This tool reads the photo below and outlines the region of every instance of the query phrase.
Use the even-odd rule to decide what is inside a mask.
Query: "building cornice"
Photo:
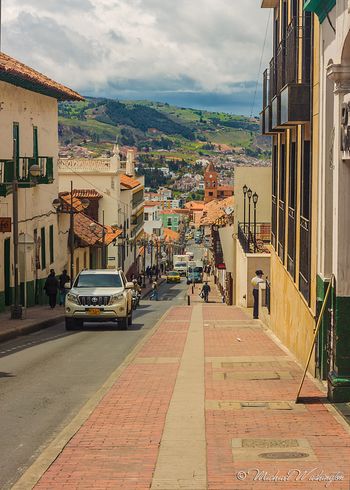
[[[350,65],[334,64],[329,64],[326,69],[327,77],[334,82],[335,86],[335,93],[350,93]]]

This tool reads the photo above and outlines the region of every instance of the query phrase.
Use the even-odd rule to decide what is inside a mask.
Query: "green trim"
[[[41,227],[41,268],[43,271],[46,267],[46,231],[44,226],[42,229]]]
[[[54,260],[54,226],[52,225],[50,225],[49,230],[49,244],[50,260],[50,264],[53,264]]]
[[[328,300],[327,304],[321,324],[317,341],[316,348],[318,363],[317,370],[317,374],[320,379],[326,380],[328,376],[328,359],[327,346],[328,332],[330,328],[330,315],[329,310],[331,307],[333,292],[331,294]],[[317,309],[317,317],[319,316],[323,301],[330,281],[325,280],[318,275],[316,284],[317,290],[317,301],[316,305]]]
[[[320,23],[322,23],[326,18],[328,13],[333,9],[336,4],[336,0],[305,0],[304,9],[306,11],[315,13],[319,18]]]

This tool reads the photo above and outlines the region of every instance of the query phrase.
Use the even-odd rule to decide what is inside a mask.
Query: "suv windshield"
[[[179,262],[175,264],[175,267],[187,267],[187,262]]]
[[[74,287],[83,288],[119,288],[123,286],[121,279],[119,274],[82,274],[78,276],[75,282]]]

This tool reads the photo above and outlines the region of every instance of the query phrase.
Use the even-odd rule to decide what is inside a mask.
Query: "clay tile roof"
[[[61,199],[62,199],[64,208],[65,211],[69,209],[71,206],[71,194],[67,192],[62,192],[58,194]],[[83,207],[80,199],[74,196],[74,191],[73,193],[73,209],[74,209],[79,212],[83,211],[84,209]]]
[[[87,245],[92,246],[97,244],[102,245],[103,230],[103,226],[83,213],[78,213],[74,215],[74,231],[75,235]],[[122,233],[122,230],[109,226],[105,226],[105,244],[108,245]]]
[[[35,92],[55,98],[58,100],[84,100],[84,98],[76,92],[57,82],[52,80],[46,76],[11,57],[3,53],[0,53],[0,80],[26,89]]]
[[[200,222],[203,225],[209,225],[214,224],[220,218],[226,216],[225,209],[234,205],[234,197],[232,196],[222,200],[214,200],[206,204],[204,209],[203,216]]]
[[[104,196],[96,191],[97,190],[91,189],[74,189],[73,192],[73,196],[81,199],[86,198],[94,199],[95,198],[100,199]]]
[[[204,202],[200,201],[191,201],[185,204],[185,208],[195,211],[202,211],[204,208]]]
[[[159,206],[160,203],[156,201],[145,201],[144,206],[146,207],[150,207]]]
[[[234,192],[234,186],[226,185],[222,186],[220,186],[216,189],[219,191],[230,191]]]
[[[122,174],[120,180],[121,184],[125,187],[129,189],[133,189],[141,185],[141,183],[137,180],[124,174]]]
[[[180,238],[180,233],[174,231],[168,228],[164,228],[163,231],[164,238],[166,242],[174,241],[178,241]]]

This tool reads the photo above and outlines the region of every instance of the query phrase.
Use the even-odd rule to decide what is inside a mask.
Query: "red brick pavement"
[[[307,399],[302,411],[288,410],[275,410],[263,408],[247,408],[227,410],[206,409],[207,467],[208,489],[217,490],[304,489],[308,490],[325,488],[325,482],[309,480],[312,476],[341,472],[344,476],[344,481],[337,481],[329,484],[327,488],[349,490],[350,434],[326,408],[324,394],[307,378],[302,393]],[[258,370],[251,361],[229,368],[230,364],[214,366],[207,361],[205,370],[206,388],[206,400],[253,401],[294,401],[302,373],[297,364],[291,358],[288,360],[268,362],[265,368],[262,362],[257,362]],[[209,325],[205,329],[205,347],[206,357],[223,357],[248,356],[250,361],[252,356],[286,356],[283,350],[272,341],[262,330],[247,327],[213,328]],[[237,456],[233,451],[231,445],[233,439],[307,439],[316,460],[311,462],[295,459],[288,461],[273,461],[261,458],[256,460]],[[220,379],[216,373],[245,373],[263,370],[268,371],[288,372],[290,379],[268,380],[258,380]],[[267,473],[267,477],[275,475],[283,477],[293,468],[303,471],[312,471],[301,481],[295,481],[294,472],[288,481],[253,481],[256,472],[253,468]],[[233,308],[222,307],[219,312],[217,308],[204,307],[204,322],[223,319],[237,319],[239,313]],[[237,478],[237,474],[244,476],[242,482]],[[302,452],[308,452],[305,448],[295,450]],[[269,452],[269,449],[261,449],[261,453]]]
[[[298,366],[259,326],[259,322],[243,323],[250,318],[241,309],[218,304],[202,305],[206,356],[205,375],[207,462],[207,489],[212,490],[240,490],[303,489],[308,490],[328,488],[349,490],[350,433],[327,408],[323,392],[307,378],[303,389],[304,403],[291,410],[280,410],[269,408],[241,408],[240,401],[290,402],[294,400],[302,373]],[[142,490],[150,488],[166,417],[176,380],[179,364],[187,337],[192,311],[191,307],[172,308],[157,330],[140,351],[96,409],[37,484],[37,489],[81,489],[85,488]],[[314,456],[315,461],[296,459],[285,461],[251,457],[247,451],[240,459],[232,448],[232,439],[267,439],[305,439],[310,447],[306,447],[280,450],[305,452]],[[307,475],[302,482],[291,478],[285,482],[253,481],[254,468],[266,472],[266,476],[276,475],[283,478],[290,469],[313,471],[310,475],[342,473],[345,480],[327,485],[321,481],[311,481]],[[239,379],[245,376],[266,371],[280,374],[284,379]],[[152,357],[176,358],[171,362],[152,363]],[[224,401],[236,403],[230,408],[222,409]],[[246,362],[232,363],[235,357],[246,358]],[[269,449],[260,449],[257,454],[269,452]],[[224,357],[231,358],[225,363]]]
[[[158,450],[168,408],[176,380],[179,362],[172,363],[152,364],[141,362],[147,357],[181,357],[183,350],[192,309],[187,307],[170,310],[164,321],[138,354],[135,362],[129,365],[109,392],[34,488],[48,490],[69,488],[70,489],[133,489],[142,490],[150,488],[158,454]],[[174,318],[181,318],[179,332],[175,330]],[[166,328],[169,324],[173,326],[170,332]]]

